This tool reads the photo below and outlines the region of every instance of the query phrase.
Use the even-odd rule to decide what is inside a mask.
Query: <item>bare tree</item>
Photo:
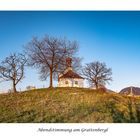
[[[18,54],[14,53],[15,54],[11,54],[8,58],[7,56],[4,61],[1,62],[0,71],[0,79],[2,79],[4,81],[12,81],[13,85],[13,92],[15,93],[17,92],[16,87],[17,84],[23,79],[24,75],[24,68],[27,61],[26,57],[22,54]]]
[[[67,57],[70,57],[75,59],[79,63],[72,63],[75,64],[75,68],[79,66],[80,62],[80,59],[76,57],[76,53],[78,52],[78,45],[76,41],[70,41],[64,38],[65,39],[62,39],[54,37],[45,36],[44,38],[40,39],[39,39],[36,37],[31,40],[25,47],[25,51],[28,56],[29,60],[29,66],[32,66],[38,69],[39,69],[40,77],[42,80],[46,80],[49,76],[50,80],[50,84],[49,87],[53,87],[53,78],[55,78],[59,75],[57,74],[61,72],[65,69],[65,61]]]
[[[107,83],[110,83],[108,82],[112,80],[111,74],[112,76],[112,70],[109,68],[107,68],[105,63],[102,63],[98,61],[94,61],[96,62],[92,62],[85,65],[85,67],[84,67],[82,72],[85,77],[92,86],[95,86],[96,90],[97,89],[102,86],[103,86]]]

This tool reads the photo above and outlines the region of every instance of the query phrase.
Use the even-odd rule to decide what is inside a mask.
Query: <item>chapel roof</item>
[[[79,75],[72,70],[70,70],[68,71],[61,76],[60,75],[59,79],[64,78],[72,78],[85,79]]]

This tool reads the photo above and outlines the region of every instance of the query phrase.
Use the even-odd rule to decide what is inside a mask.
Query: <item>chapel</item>
[[[59,74],[58,81],[58,87],[80,87],[80,88],[84,87],[84,78],[75,72],[74,71],[72,67],[72,60],[71,58],[67,58],[66,61],[66,67],[65,71],[61,74]]]

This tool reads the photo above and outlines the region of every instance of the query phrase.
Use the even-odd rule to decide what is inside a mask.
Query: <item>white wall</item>
[[[84,79],[80,79],[76,78],[72,79],[74,78],[61,78],[58,83],[58,87],[84,87]],[[75,84],[75,81],[79,82],[77,83],[79,84]],[[66,82],[67,80],[68,84],[66,84]]]

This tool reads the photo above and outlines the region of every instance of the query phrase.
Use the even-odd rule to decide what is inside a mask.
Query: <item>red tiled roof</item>
[[[58,78],[72,78],[85,79],[79,75],[71,70],[70,70]]]

